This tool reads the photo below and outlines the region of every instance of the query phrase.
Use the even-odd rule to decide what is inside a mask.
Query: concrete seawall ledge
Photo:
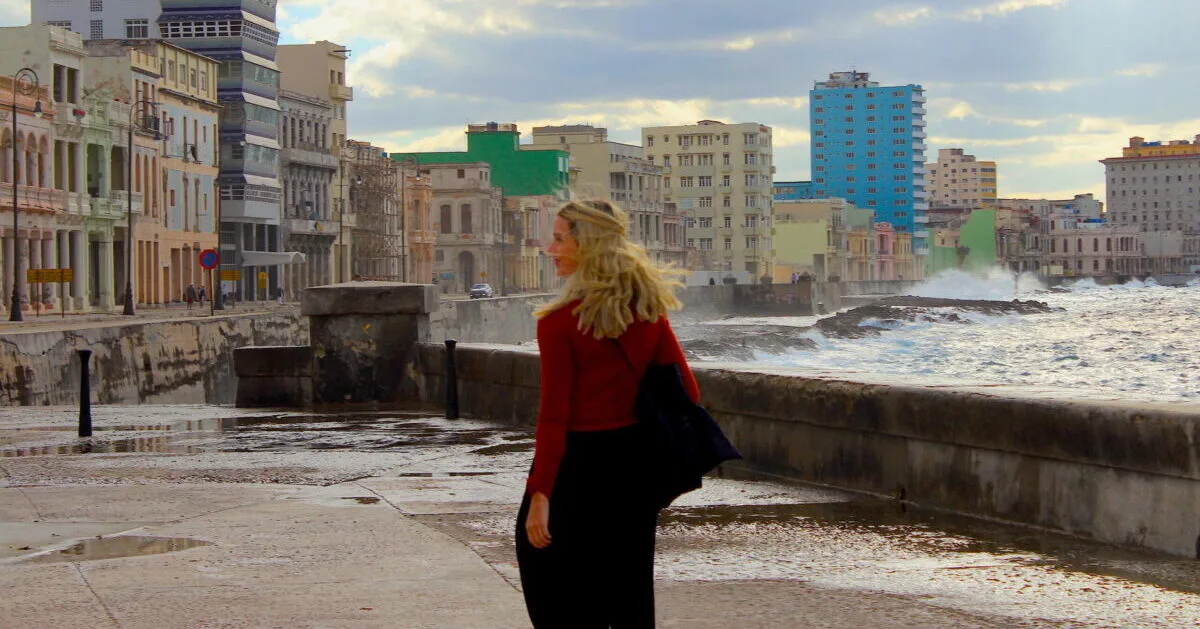
[[[747,458],[738,464],[758,471],[845,488],[896,496],[922,505],[1035,525],[1109,543],[1159,550],[1181,556],[1196,556],[1200,535],[1200,405],[1137,404],[1093,399],[1067,400],[1063,391],[863,374],[699,364],[695,369],[705,404]],[[531,349],[464,344],[456,352],[461,409],[464,415],[530,425],[536,419],[539,354]],[[444,347],[428,343],[420,348],[421,396],[426,402],[441,402],[445,390]]]

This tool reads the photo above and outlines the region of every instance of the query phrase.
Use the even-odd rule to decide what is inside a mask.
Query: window
[[[730,238],[724,238],[723,245],[724,243],[724,249],[727,250],[732,250],[732,239]]]
[[[700,238],[700,250],[713,250],[713,238]]]
[[[723,227],[726,229],[730,229],[732,226],[732,217],[727,215],[723,217]]]
[[[147,19],[128,19],[124,21],[125,29],[125,37],[128,39],[145,39],[149,38],[149,23]]]
[[[731,206],[731,197],[727,196],[726,196],[724,197],[723,198],[723,203],[722,207],[726,208],[730,208]]]
[[[705,208],[709,208],[713,207],[713,197],[701,197],[699,200],[699,207]]]
[[[465,177],[465,169],[457,169],[457,178],[460,179],[464,179]]]
[[[679,177],[681,178],[679,184],[681,188],[693,187],[694,183],[694,178],[690,176]]]
[[[73,27],[71,21],[46,21],[48,25],[66,29],[71,31]]]
[[[90,31],[89,35],[91,39],[103,39],[104,37],[103,20],[90,20]]]
[[[103,12],[103,0],[90,0],[90,12]]]
[[[440,233],[447,234],[451,233],[452,227],[452,206],[448,204],[444,204],[440,206]]]
[[[461,232],[465,234],[469,234],[473,233],[472,224],[472,208],[471,204],[461,204],[460,209],[460,214]]]
[[[757,186],[757,175],[753,174],[745,174],[745,185],[750,186]]]
[[[698,181],[699,187],[712,187],[712,176],[699,176]]]
[[[727,187],[731,186],[731,176],[729,175],[723,175],[722,180],[722,184],[720,185]]]
[[[194,88],[198,87],[198,74],[196,69],[192,68],[190,71],[190,87]]]
[[[654,145],[654,136],[647,136],[646,140],[647,146],[648,147],[653,147]]]

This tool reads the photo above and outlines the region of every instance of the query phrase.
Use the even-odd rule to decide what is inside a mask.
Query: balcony
[[[919,139],[923,139],[927,138],[927,133],[922,130],[914,130],[912,137]]]
[[[929,238],[929,231],[922,229],[913,231],[913,237],[918,238]]]
[[[729,164],[723,164],[720,168],[721,172],[725,173],[729,173],[732,172],[732,166]]]
[[[285,233],[289,233],[295,235],[307,235],[318,236],[325,235],[333,237],[338,235],[340,228],[338,221],[321,219],[313,220],[298,218],[285,218],[282,222],[282,226]]]
[[[927,103],[927,99],[922,93],[918,93],[913,95],[912,103],[923,104]]]
[[[928,174],[928,170],[922,165],[914,166],[912,171],[914,175],[923,176]]]
[[[317,145],[308,143],[298,143],[293,147],[286,147],[281,150],[281,160],[285,163],[303,164],[335,171],[339,165],[336,157],[328,152],[328,150]]]
[[[911,148],[915,151],[925,151],[927,148],[926,144],[922,142],[914,142]]]
[[[925,224],[929,223],[929,216],[920,215],[915,217],[914,215],[913,222],[917,224]]]
[[[66,194],[62,191],[49,188],[41,188],[20,184],[18,188],[18,206],[23,210],[33,210],[62,211],[66,209]],[[0,203],[11,204],[12,190],[12,183],[0,183]]]
[[[336,100],[349,101],[353,100],[353,88],[349,86],[334,84],[330,84],[330,95],[331,99]]]
[[[673,170],[671,166],[669,165],[664,165],[662,169],[663,174],[666,175],[672,174]]]
[[[914,106],[912,109],[912,114],[917,115],[923,116],[927,114],[926,108],[919,106]]]

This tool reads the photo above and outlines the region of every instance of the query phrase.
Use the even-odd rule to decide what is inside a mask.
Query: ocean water
[[[817,342],[818,351],[794,350],[783,354],[757,353],[755,362],[761,364],[958,379],[965,382],[1028,385],[1091,398],[1108,397],[1139,401],[1200,403],[1200,280],[1178,289],[1139,282],[1107,288],[1085,279],[1061,292],[1046,292],[1035,276],[1014,277],[998,270],[981,277],[953,271],[933,278],[910,292],[919,296],[967,299],[1039,300],[1064,310],[1036,315],[989,316],[968,312],[962,313],[968,324],[909,322],[888,324],[881,336],[859,339],[827,338],[813,330],[798,332]],[[813,317],[770,319],[770,323],[801,326],[812,325]],[[721,323],[762,323],[764,318],[729,320]]]

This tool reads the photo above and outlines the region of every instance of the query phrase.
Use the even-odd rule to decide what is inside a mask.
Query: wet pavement
[[[341,415],[242,411],[224,407],[97,407],[95,436],[84,441],[74,436],[75,409],[5,409],[0,412],[0,588],[10,581],[31,597],[36,584],[70,565],[89,586],[78,615],[45,611],[44,622],[9,625],[0,601],[0,626],[62,626],[524,627],[512,539],[514,515],[533,451],[528,431],[470,420],[447,421],[420,411],[382,411]],[[661,516],[656,571],[661,627],[921,627],[1200,628],[1200,561],[1136,552],[1004,524],[910,508],[903,503],[732,471],[679,501]],[[320,601],[325,614],[259,619],[237,605],[252,591],[259,606],[298,595],[260,586],[292,580],[308,589],[300,607]],[[150,590],[183,606],[201,591],[224,602],[218,610],[200,607],[169,622],[149,613]],[[164,570],[179,587],[137,586],[102,577],[117,570]],[[354,574],[332,582],[295,569],[310,554],[318,572]],[[446,604],[461,590],[476,592],[470,610]],[[309,528],[320,529],[284,544],[281,540]],[[442,577],[429,576],[445,565],[460,565]],[[437,549],[439,559],[407,564]],[[13,617],[30,618],[37,608],[27,606]]]

